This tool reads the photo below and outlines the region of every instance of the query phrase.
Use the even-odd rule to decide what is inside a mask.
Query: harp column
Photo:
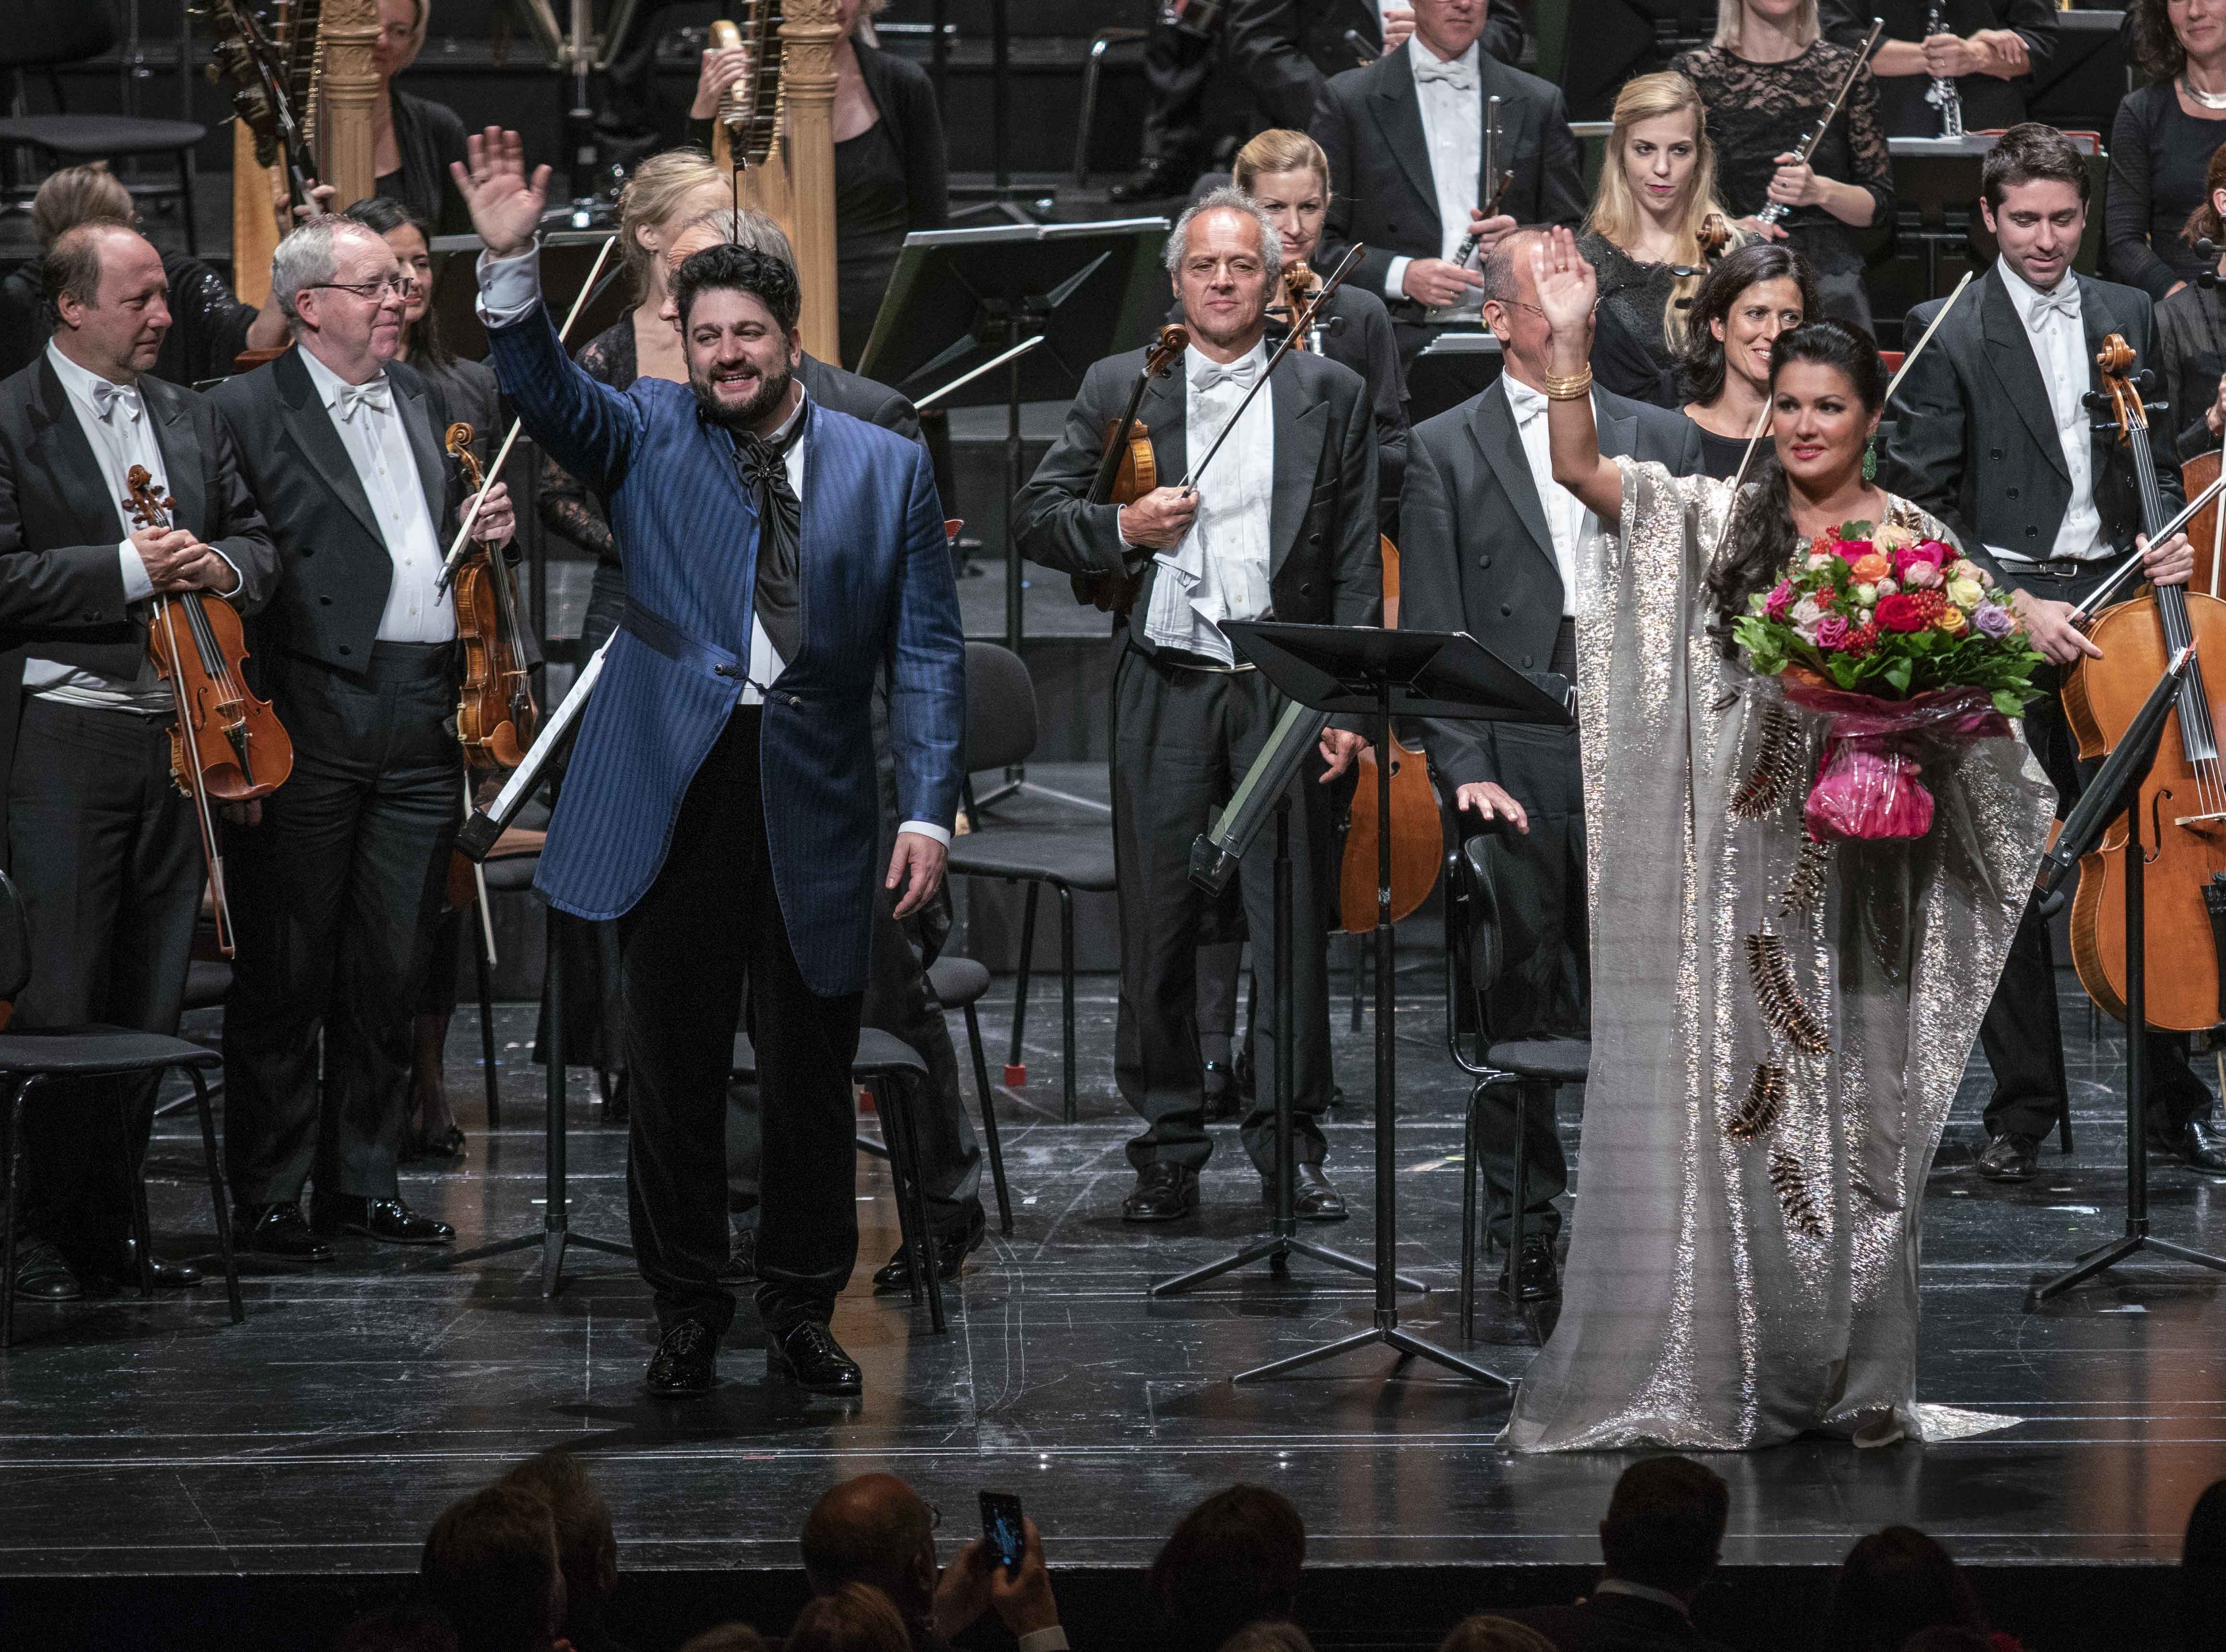
[[[792,227],[803,298],[801,328],[805,349],[824,361],[840,364],[835,210],[836,183],[831,120],[835,89],[834,50],[841,35],[837,0],[785,0],[779,33],[784,46],[783,73],[788,126],[785,146],[795,220]]]
[[[380,94],[372,53],[378,34],[378,0],[324,0],[320,30],[325,56],[321,82],[323,107],[320,121],[321,181],[334,187],[334,206],[338,210],[373,194],[375,175],[373,129],[375,101]]]

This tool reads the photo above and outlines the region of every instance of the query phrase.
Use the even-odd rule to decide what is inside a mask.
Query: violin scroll
[[[474,427],[467,423],[457,422],[448,426],[444,439],[446,450],[456,459],[466,480],[467,493],[478,493],[484,489],[483,475],[478,460],[468,447],[474,435]]]

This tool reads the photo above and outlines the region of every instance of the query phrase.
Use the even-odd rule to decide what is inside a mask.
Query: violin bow
[[[460,567],[472,529],[477,522],[488,488],[498,477],[521,432],[522,420],[515,418],[501,446],[484,473],[481,487],[474,493],[436,579],[436,593],[449,588]],[[592,292],[618,238],[615,233],[603,243],[558,332],[558,343],[563,344]]]
[[[2102,603],[2139,568],[2146,552],[2139,549],[2127,556],[2104,581],[2071,610],[2075,621],[2091,618],[2095,610],[2088,605]],[[2226,467],[2222,467],[2222,473],[2161,527],[2153,543],[2160,542],[2182,531],[2190,520],[2226,489]]]
[[[1265,387],[1278,365],[1306,328],[1312,326],[1314,316],[1364,253],[1364,245],[1356,243],[1301,313],[1294,317],[1292,326],[1215,440],[1204,459],[1190,470],[1178,487],[1180,491],[1194,492],[1196,482],[1234,429],[1253,398]]]

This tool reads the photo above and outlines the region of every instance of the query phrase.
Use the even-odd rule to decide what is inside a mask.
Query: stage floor
[[[964,1531],[978,1487],[1020,1492],[1063,1567],[1142,1566],[1183,1507],[1237,1478],[1275,1485],[1306,1512],[1311,1566],[1590,1566],[1597,1522],[1624,1456],[1515,1458],[1493,1444],[1508,1409],[1504,1393],[1368,1350],[1282,1382],[1235,1388],[1227,1374],[1366,1325],[1368,1285],[1303,1262],[1282,1279],[1256,1268],[1180,1301],[1148,1300],[1147,1282],[1233,1249],[1262,1227],[1256,1184],[1231,1130],[1219,1126],[1199,1217],[1168,1229],[1120,1223],[1129,1121],[1110,1080],[1111,980],[1082,983],[1081,1123],[1059,1124],[1056,996],[1031,1017],[1031,1086],[999,1096],[1017,1228],[971,1258],[942,1339],[902,1297],[874,1297],[868,1276],[894,1241],[884,1169],[861,1163],[862,1263],[836,1327],[867,1373],[862,1406],[776,1399],[764,1384],[760,1334],[747,1306],[726,1344],[717,1395],[693,1406],[655,1405],[636,1386],[653,1338],[646,1295],[627,1261],[574,1251],[561,1293],[544,1300],[531,1250],[447,1274],[398,1271],[409,1255],[352,1242],[339,1266],[308,1273],[251,1262],[245,1325],[228,1324],[219,1285],[181,1296],[18,1311],[22,1344],[0,1366],[0,1580],[98,1573],[405,1573],[439,1509],[527,1452],[562,1445],[582,1451],[614,1506],[626,1569],[792,1568],[800,1512],[832,1478],[877,1467],[902,1473]],[[1819,1443],[1711,1461],[1734,1488],[1726,1561],[1735,1567],[1828,1565],[1864,1530],[1909,1522],[1982,1564],[2171,1561],[2200,1489],[2226,1472],[2226,1320],[2216,1276],[2145,1260],[2036,1314],[2021,1311],[2029,1281],[2120,1230],[2123,1172],[2115,1037],[2089,1042],[2084,1002],[2066,995],[2079,1149],[2023,1190],[1986,1186],[1968,1169],[1988,1072],[1975,1055],[1926,1201],[1922,1396],[2013,1417],[2013,1427],[1956,1444],[1863,1453]],[[1455,1347],[1461,1084],[1444,1057],[1437,993],[1428,966],[1402,980],[1401,1265],[1433,1285],[1404,1308],[1410,1329]],[[540,1079],[526,1062],[531,1008],[501,1008],[505,1129],[484,1134],[473,1011],[457,1015],[449,1078],[473,1141],[464,1172],[406,1176],[406,1197],[455,1223],[466,1245],[541,1224]],[[624,1237],[624,1146],[577,1072],[569,1103],[575,1229]],[[2226,1185],[2160,1166],[2153,1181],[2159,1234],[2226,1252]],[[180,1178],[153,1189],[158,1249],[213,1261],[206,1191]],[[1371,1129],[1358,1098],[1333,1115],[1330,1171],[1358,1212],[1370,1209]],[[1484,1291],[1475,1358],[1511,1376],[1531,1358],[1530,1331]],[[1369,1040],[1339,1010],[1337,1064],[1349,1096],[1369,1093]],[[182,1115],[163,1121],[158,1155],[196,1160],[199,1142]],[[1002,1045],[1004,986],[983,1016],[994,1073]],[[1315,1233],[1365,1255],[1365,1221]]]

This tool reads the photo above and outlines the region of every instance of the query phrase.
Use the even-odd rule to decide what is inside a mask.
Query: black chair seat
[[[537,855],[517,855],[497,858],[485,862],[483,867],[486,885],[490,893],[522,892],[532,888],[537,865]]]
[[[194,148],[207,136],[207,129],[197,123],[89,114],[86,115],[47,115],[0,119],[0,143],[27,143],[58,155],[98,156],[118,153],[157,153]]]
[[[862,1077],[894,1072],[906,1074],[924,1083],[928,1074],[925,1060],[904,1041],[875,1028],[861,1028],[858,1052],[851,1065],[854,1077]],[[732,1047],[730,1070],[735,1076],[754,1079],[757,1071],[754,1050],[747,1033],[738,1027]]]
[[[176,1039],[134,1030],[97,1025],[20,1034],[0,1034],[0,1072],[41,1072],[58,1077],[150,1071],[175,1066],[214,1067],[222,1064],[221,1052]]]
[[[1485,1055],[1485,1064],[1522,1077],[1565,1083],[1582,1083],[1588,1074],[1590,1040],[1559,1038],[1512,1040],[1490,1045]]]
[[[223,961],[195,959],[190,962],[183,1005],[188,1010],[214,1007],[224,1003],[232,977],[232,966]]]
[[[926,970],[927,980],[938,1002],[946,1009],[962,1008],[978,1001],[989,989],[992,978],[988,968],[975,959],[945,955],[938,958]]]
[[[1042,881],[1088,892],[1111,892],[1116,885],[1110,828],[1097,831],[986,825],[982,829],[954,838],[948,865],[951,874]]]

